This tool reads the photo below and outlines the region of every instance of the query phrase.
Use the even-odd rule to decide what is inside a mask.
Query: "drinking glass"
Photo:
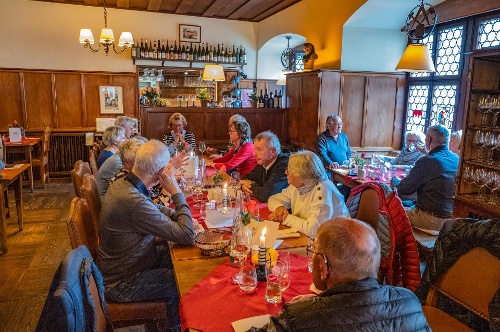
[[[177,98],[177,99],[179,103],[179,107],[182,107],[183,96],[182,95],[178,95]]]
[[[184,97],[184,98],[186,101],[186,107],[189,107],[189,102],[191,98],[192,97],[188,94],[187,93]]]
[[[282,293],[286,291],[290,284],[290,270],[289,253],[287,252],[281,252],[277,261],[276,264],[280,269],[280,273],[278,276],[278,280],[280,287],[280,289]]]
[[[265,298],[267,302],[272,303],[277,303],[281,302],[282,298],[282,294],[279,279],[279,274],[281,274],[281,270],[279,266],[275,265],[272,267],[266,267],[267,280]]]
[[[202,142],[199,142],[199,146],[198,148],[202,155],[203,158],[204,153],[206,150],[206,143],[204,141],[200,141]]]
[[[237,261],[235,263],[241,267],[250,251],[251,245],[251,234],[248,229],[244,226],[240,224],[238,227],[233,227],[233,233],[231,237],[230,248],[231,254]],[[239,284],[242,276],[239,270],[233,277],[233,283]]]
[[[475,133],[473,141],[473,145],[477,147],[477,156],[476,160],[479,161],[483,161],[481,150],[484,146],[484,135],[482,131],[479,130]]]
[[[240,271],[240,281],[239,286],[242,291],[249,293],[254,291],[257,285],[257,274],[255,266],[251,264],[245,263],[247,264],[242,264]]]
[[[236,191],[236,190],[240,189],[240,173],[238,172],[233,172],[231,175],[231,182],[230,184],[232,188]]]
[[[497,137],[494,132],[489,131],[485,133],[484,138],[484,146],[487,150],[487,158],[485,162],[487,164],[493,164],[492,158],[494,149],[496,149],[497,143]]]
[[[478,112],[482,114],[481,116],[480,127],[486,127],[487,125],[487,115],[491,110],[492,103],[492,99],[489,95],[485,97],[481,98],[477,108]]]

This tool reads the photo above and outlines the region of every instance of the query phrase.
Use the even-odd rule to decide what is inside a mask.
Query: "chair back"
[[[35,156],[35,158],[44,159],[46,158],[48,161],[48,157],[50,149],[50,143],[51,129],[48,127],[47,126],[43,133],[42,140],[41,145],[42,143],[42,146],[40,154],[37,156]]]
[[[83,180],[85,174],[91,174],[91,169],[88,163],[81,160],[77,160],[75,163],[74,168],[71,172],[71,176],[73,181],[75,193],[76,197],[80,197],[82,198],[84,197],[81,189],[82,188]]]
[[[4,140],[0,138],[0,160],[2,160],[5,164],[6,162],[6,147],[5,142]]]
[[[86,246],[90,252],[94,260],[97,261],[99,248],[98,234],[94,225],[92,213],[87,203],[87,201],[83,198],[76,197],[71,201],[70,214],[67,220],[67,227],[71,245],[73,249],[77,248],[82,245]]]
[[[101,209],[101,201],[98,189],[96,180],[94,176],[90,174],[85,174],[83,180],[82,189],[83,196],[86,200],[91,211],[94,225],[97,232],[99,232],[100,217]]]
[[[97,176],[98,170],[97,164],[97,160],[99,155],[96,149],[94,148],[90,150],[89,155],[89,162],[92,173],[95,176]]]

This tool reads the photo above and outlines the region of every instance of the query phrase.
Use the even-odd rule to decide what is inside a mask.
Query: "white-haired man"
[[[191,212],[174,176],[176,170],[172,165],[167,169],[170,155],[166,146],[160,141],[152,140],[145,143],[138,149],[132,171],[111,184],[104,198],[101,213],[99,259],[98,266],[104,277],[105,289],[105,296],[112,301],[122,302],[164,299],[168,310],[167,325],[171,331],[179,331],[180,323],[178,312],[179,297],[171,260],[168,248],[156,248],[155,236],[186,245],[193,243],[194,233]],[[171,194],[176,210],[155,204],[149,196],[149,190],[158,182]]]

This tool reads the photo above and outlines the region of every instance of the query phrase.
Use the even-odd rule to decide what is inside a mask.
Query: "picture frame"
[[[201,41],[201,26],[193,25],[179,24],[179,41],[182,42],[200,43]]]
[[[121,86],[99,86],[100,104],[100,114],[124,114],[123,101],[123,92]]]

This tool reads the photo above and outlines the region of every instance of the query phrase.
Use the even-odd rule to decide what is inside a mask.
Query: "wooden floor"
[[[35,184],[34,194],[27,190],[23,190],[24,208],[24,228],[23,232],[18,231],[13,192],[9,192],[9,204],[11,208],[11,216],[7,221],[7,241],[9,249],[8,253],[0,255],[0,332],[34,331],[41,313],[52,278],[59,264],[71,249],[65,221],[69,213],[70,202],[75,195],[72,183],[70,178],[58,179],[51,179],[45,190]]]

